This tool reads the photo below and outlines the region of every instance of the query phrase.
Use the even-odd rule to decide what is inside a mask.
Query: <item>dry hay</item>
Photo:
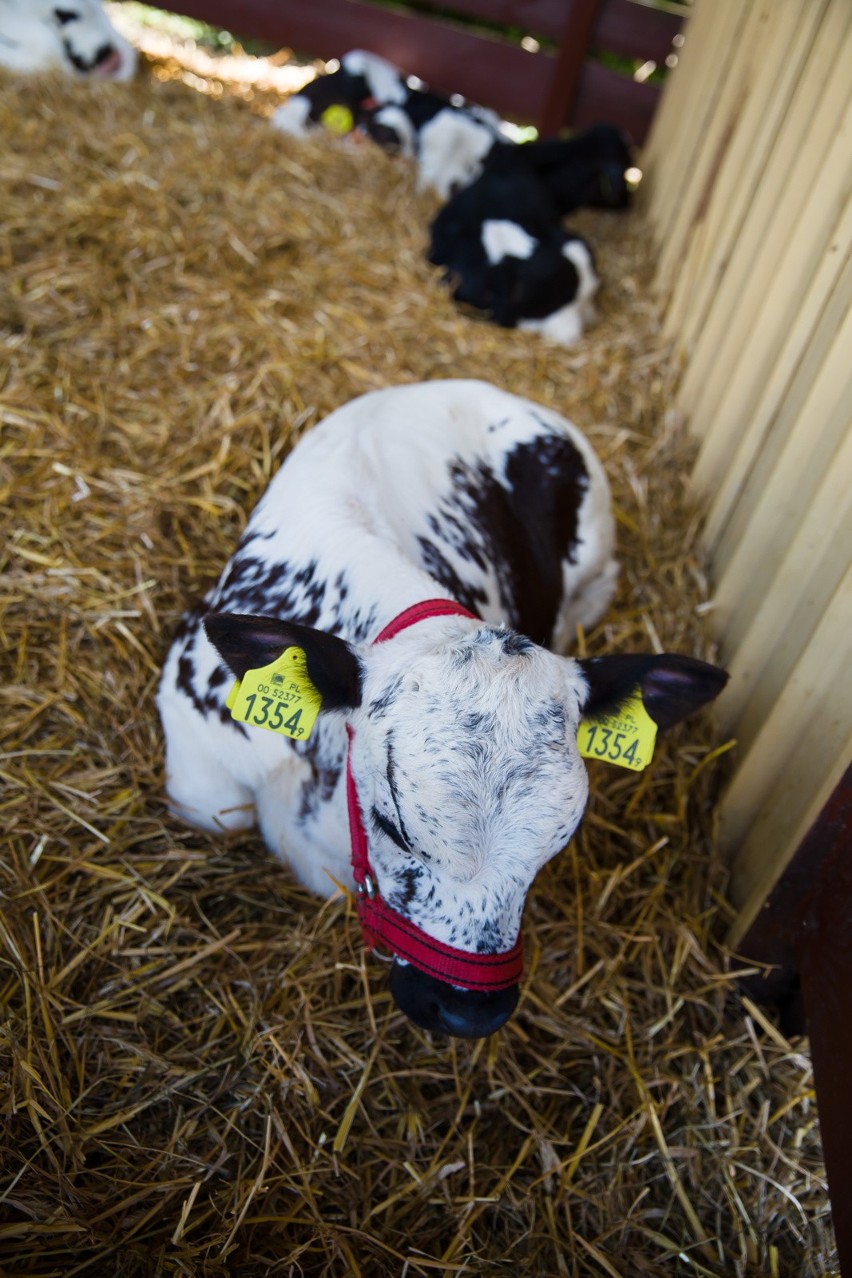
[[[0,399],[5,534],[2,587],[3,680],[2,1053],[0,1264],[7,1275],[394,1275],[815,1275],[830,1272],[833,1253],[809,1058],[738,994],[724,948],[724,875],[712,855],[711,795],[718,743],[701,717],[672,733],[642,777],[594,768],[594,800],[581,837],[540,875],[524,919],[528,963],[519,1013],[494,1039],[473,1044],[429,1038],[392,1007],[381,962],[364,957],[350,901],[311,899],[250,835],[224,842],[182,828],[164,812],[154,695],[159,668],[182,607],[217,576],[251,507],[294,440],[336,405],[369,388],[448,375],[482,376],[564,410],[587,429],[614,480],[624,566],[618,601],[586,645],[591,652],[657,645],[711,656],[702,618],[707,596],[687,482],[690,453],[669,410],[671,370],[646,287],[648,239],[639,223],[604,214],[577,219],[595,242],[607,282],[601,324],[572,352],[460,315],[422,257],[430,201],[414,196],[411,173],[374,150],[327,138],[301,144],[277,135],[241,101],[209,99],[147,75],[131,87],[0,82],[3,188]]]

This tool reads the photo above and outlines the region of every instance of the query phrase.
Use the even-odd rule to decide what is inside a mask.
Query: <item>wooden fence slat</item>
[[[513,119],[535,124],[543,134],[556,133],[567,123],[577,128],[605,119],[626,129],[638,145],[644,141],[660,95],[659,86],[639,83],[587,58],[590,48],[636,51],[637,56],[666,56],[681,20],[629,0],[464,0],[424,0],[436,14],[384,9],[366,0],[318,0],[313,5],[294,0],[178,0],[180,13],[325,59],[339,57],[356,46],[372,49],[442,93],[460,93]],[[504,38],[497,28],[503,21],[557,41],[557,51],[526,49]],[[453,14],[487,20],[492,30],[475,30],[452,21]]]
[[[601,0],[591,34],[591,47],[596,51],[606,51],[628,58],[653,60],[662,65],[672,48],[672,41],[683,25],[683,20],[675,14],[653,9],[635,0]],[[445,17],[457,14],[470,19],[479,19],[498,26],[512,27],[536,37],[559,41],[563,35],[566,19],[566,0],[420,0],[420,5]]]
[[[592,49],[599,52],[606,51],[628,58],[651,60],[662,66],[672,50],[672,41],[683,25],[682,19],[674,15],[636,3],[632,0],[603,0],[592,38]]]
[[[850,201],[843,189],[848,186],[850,158],[842,153],[847,149],[849,135],[838,137],[833,170],[827,166],[823,184],[811,194],[795,227],[790,230],[785,252],[778,257],[776,273],[744,341],[740,361],[730,373],[718,409],[711,420],[696,427],[697,407],[689,422],[703,437],[693,476],[696,487],[713,497],[705,534],[711,546],[718,542],[722,491],[727,502],[731,483],[739,490],[773,420],[782,409],[787,388],[837,282],[835,273],[844,265],[844,236],[849,225]],[[852,109],[846,126],[852,128]]]
[[[737,770],[719,805],[719,837],[723,851],[736,854],[736,867],[744,858],[743,843],[761,827],[764,840],[772,829],[772,839],[765,848],[759,845],[748,855],[765,868],[770,864],[780,873],[776,860],[796,849],[788,844],[792,826],[810,802],[810,795],[822,785],[822,776],[836,768],[839,776],[849,762],[848,746],[852,732],[852,679],[848,678],[851,658],[849,618],[852,614],[852,568],[847,568],[844,579],[824,612],[807,647],[746,754],[737,761]],[[735,901],[741,903],[743,879],[754,877],[754,864],[739,872]]]
[[[651,125],[661,94],[660,85],[638,82],[619,74],[602,64],[587,60],[581,72],[571,114],[572,128],[583,129],[602,120],[601,102],[606,101],[606,121],[627,131],[634,143],[639,144]]]
[[[837,386],[847,385],[848,367],[838,335],[848,331],[849,306],[852,302],[852,254],[848,248],[841,259],[830,251],[830,244],[842,244],[841,233],[852,234],[852,198],[849,202],[836,232],[826,243],[824,256],[794,318],[786,340],[763,387],[757,387],[760,397],[752,410],[732,408],[735,423],[724,417],[705,440],[695,464],[694,483],[711,498],[704,528],[704,541],[710,548],[717,579],[727,574],[754,532],[752,520],[770,482],[770,476],[797,420],[801,420],[803,399],[814,394],[814,381],[825,387],[825,375],[838,377]],[[818,441],[829,427],[833,403],[824,399],[811,405],[822,417],[812,417],[800,461],[806,461],[812,441]],[[834,429],[844,430],[842,403],[836,406],[842,415]],[[786,472],[796,492],[798,473]]]
[[[702,135],[693,141],[692,152],[683,159],[688,166],[689,179],[670,222],[663,231],[657,271],[658,288],[667,296],[675,282],[679,285],[694,256],[697,238],[701,234],[705,210],[721,163],[724,157],[743,105],[751,71],[771,21],[771,0],[762,0],[751,6],[740,6],[743,20],[735,41],[710,71],[710,82],[707,88],[712,104]]]
[[[676,334],[679,347],[693,351],[694,340],[703,334],[707,311],[724,277],[739,233],[748,215],[795,84],[802,71],[828,0],[814,0],[803,10],[800,0],[776,0],[773,18],[760,59],[752,65],[746,99],[712,190],[695,259],[690,264],[691,288],[683,275],[674,288],[666,318],[669,331]],[[687,392],[682,393],[682,402],[688,410]]]
[[[735,732],[742,750],[747,750],[772,706],[778,689],[784,685],[848,566],[852,544],[852,431],[848,431],[827,465],[819,487],[802,513],[800,525],[776,571],[765,561],[753,558],[747,582],[735,582],[739,615],[723,626],[722,660],[729,670],[730,681],[718,711],[722,733]],[[721,579],[716,602],[723,617],[728,613],[729,577]],[[760,578],[761,592],[754,591],[756,574]]]
[[[679,54],[678,66],[668,80],[665,93],[642,159],[645,177],[641,190],[648,217],[653,225],[658,248],[671,242],[674,257],[683,250],[682,242],[675,239],[672,228],[678,210],[683,203],[694,168],[694,157],[700,152],[700,141],[717,106],[721,87],[716,65],[727,45],[745,19],[744,6],[736,0],[720,0],[717,5],[698,4],[690,15],[685,28],[685,43]],[[665,288],[657,270],[657,288],[663,294]]]
[[[479,35],[414,14],[376,8],[359,0],[323,0],[315,5],[299,0],[241,0],[237,19],[233,0],[180,0],[179,12],[230,29],[237,21],[243,34],[296,48],[326,59],[341,56],[353,47],[372,47],[402,69],[425,80],[436,89],[448,93],[459,92],[512,118],[536,123],[542,115],[556,61],[552,54],[532,52],[498,39]]]
[[[837,261],[827,252],[810,295],[803,304],[802,331],[796,326],[773,372],[763,400],[734,448],[709,509],[704,536],[713,553],[714,572],[719,580],[739,572],[738,563],[760,554],[771,557],[776,546],[784,544],[787,526],[777,522],[778,503],[801,502],[818,457],[830,456],[838,440],[849,428],[849,407],[845,397],[850,374],[849,347],[852,294],[852,252],[847,248],[845,258]],[[852,236],[852,198],[843,222]],[[763,537],[763,512],[767,512],[772,535]]]
[[[778,274],[780,260],[789,249],[795,228],[801,225],[802,210],[820,178],[827,155],[838,134],[849,97],[849,66],[852,61],[852,13],[843,0],[833,5],[797,87],[744,228],[735,243],[727,271],[693,349],[678,396],[683,408],[691,414],[692,431],[701,436],[713,428],[720,402],[752,335],[760,328],[757,317]]]
[[[470,19],[479,19],[491,24],[516,28],[531,35],[558,41],[564,28],[566,11],[565,0],[419,0],[423,8],[433,10],[442,18],[457,14]]]

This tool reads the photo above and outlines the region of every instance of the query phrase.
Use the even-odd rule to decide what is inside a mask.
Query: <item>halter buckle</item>
[[[371,900],[375,898],[378,894],[377,886],[369,873],[365,873],[362,881],[357,884],[357,894],[359,898],[367,898]]]

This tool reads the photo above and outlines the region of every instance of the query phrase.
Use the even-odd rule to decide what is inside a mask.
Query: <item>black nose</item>
[[[398,962],[393,963],[390,979],[391,992],[398,1007],[419,1027],[462,1038],[483,1038],[493,1033],[506,1023],[517,1005],[519,994],[518,985],[495,991],[481,991],[461,989],[440,980],[412,966]]]

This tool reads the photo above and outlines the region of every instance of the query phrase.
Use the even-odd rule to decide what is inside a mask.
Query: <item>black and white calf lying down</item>
[[[505,139],[511,127],[490,110],[430,91],[380,56],[363,50],[352,50],[343,56],[338,69],[311,82],[272,113],[271,122],[279,130],[299,137],[328,118],[329,108],[342,107],[348,114],[349,126],[365,133],[385,150],[417,161],[419,188],[434,190],[443,200],[478,175],[485,157],[498,139]]]
[[[401,73],[393,64],[375,54],[355,49],[343,55],[338,69],[311,81],[274,111],[271,117],[272,124],[280,131],[302,137],[311,127],[320,125],[330,108],[341,107],[350,113],[350,129],[364,126],[371,112],[380,104],[402,102],[408,91]]]
[[[622,130],[610,124],[600,123],[568,138],[559,137],[540,139],[517,145],[498,143],[488,155],[484,168],[496,167],[511,173],[513,165],[518,172],[532,173],[545,189],[559,215],[565,215],[580,208],[623,209],[629,206],[631,191],[630,176],[633,171],[630,142]]]
[[[514,144],[505,140],[508,127],[495,113],[487,109],[417,88],[407,87],[406,95],[401,101],[376,107],[365,121],[365,131],[384,149],[416,160],[419,190],[432,190],[444,200],[474,180],[481,171],[486,157],[501,138],[508,147]]]
[[[135,49],[115,30],[99,0],[0,0],[0,66],[19,72],[61,71],[73,77],[92,77],[124,81],[130,80],[136,71],[137,57]]]
[[[591,249],[581,237],[563,228],[559,209],[542,182],[526,163],[518,163],[517,152],[526,148],[502,148],[477,179],[449,200],[432,222],[429,261],[443,267],[455,300],[475,307],[499,325],[536,331],[554,343],[571,346],[595,318],[594,298],[599,282]]]
[[[307,435],[286,461],[256,508],[218,584],[186,618],[165,663],[158,701],[166,738],[167,789],[175,812],[208,831],[260,828],[269,849],[287,861],[304,884],[323,895],[356,878],[365,937],[395,952],[390,988],[399,1006],[422,1027],[464,1037],[482,1037],[503,1025],[517,1002],[521,961],[520,928],[525,898],[539,868],[567,845],[583,814],[589,786],[576,741],[580,718],[616,707],[638,686],[649,714],[665,728],[719,693],[727,676],[712,666],[681,656],[622,655],[579,661],[563,655],[578,625],[591,626],[609,605],[616,577],[608,484],[598,459],[577,429],[553,412],[478,381],[441,381],[375,392],[345,405]],[[297,740],[233,719],[225,703],[235,676],[257,689],[250,671],[299,658],[300,648],[323,705],[310,738]],[[284,718],[270,672],[251,701],[253,724]]]

